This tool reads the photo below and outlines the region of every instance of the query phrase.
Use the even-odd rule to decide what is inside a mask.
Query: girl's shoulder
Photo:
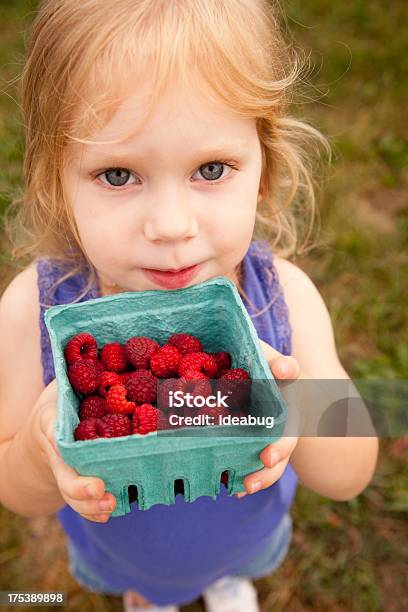
[[[33,261],[14,277],[6,287],[1,296],[0,301],[0,313],[3,317],[3,319],[6,315],[11,324],[14,323],[27,324],[28,320],[39,313],[37,274],[37,262]]]
[[[303,372],[312,378],[349,378],[339,360],[336,348],[333,328],[329,312],[324,300],[318,289],[312,280],[301,268],[289,261],[274,254],[273,260],[284,295],[288,310],[292,331],[292,354],[298,361]]]
[[[33,407],[44,387],[42,376],[39,321],[40,311],[37,281],[37,262],[33,262],[16,275],[6,288],[1,297],[0,302],[0,428],[2,439],[7,439],[13,436],[22,425]]]

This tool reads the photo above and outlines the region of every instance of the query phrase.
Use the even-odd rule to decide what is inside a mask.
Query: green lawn
[[[352,378],[408,378],[407,305],[407,244],[408,232],[407,179],[408,155],[406,117],[407,30],[408,12],[405,1],[358,0],[336,3],[325,0],[283,2],[288,14],[287,25],[295,43],[311,54],[310,86],[302,85],[293,113],[312,122],[330,138],[335,155],[320,205],[321,229],[316,247],[295,262],[309,274],[321,292],[331,313],[340,359]],[[378,469],[371,485],[358,499],[344,503],[333,502],[299,488],[293,510],[295,529],[292,547],[286,561],[275,575],[256,582],[264,611],[362,611],[400,611],[408,609],[408,594],[403,577],[407,569],[407,512],[408,508],[407,459],[408,438],[382,440]],[[120,600],[91,594],[80,588],[68,574],[62,532],[54,519],[25,519],[0,508],[0,590],[67,590],[70,610],[120,610]],[[24,47],[23,29],[37,3],[33,0],[9,0],[0,6],[0,87],[3,91],[0,104],[0,212],[5,210],[21,186],[22,134],[14,80],[21,66]],[[15,271],[2,250],[1,280],[3,284]],[[192,612],[202,610],[201,601],[182,609]]]

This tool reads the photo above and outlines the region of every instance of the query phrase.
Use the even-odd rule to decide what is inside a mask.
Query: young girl
[[[255,326],[273,375],[278,379],[318,378],[349,379],[338,359],[328,312],[313,282],[288,259],[298,249],[297,219],[303,224],[315,205],[310,159],[318,143],[328,150],[326,141],[314,128],[288,115],[288,104],[302,67],[280,33],[277,14],[266,0],[119,0],[109,3],[102,0],[45,0],[36,14],[22,80],[22,103],[26,141],[24,168],[26,187],[20,211],[8,221],[9,234],[15,242],[14,256],[28,257],[27,265],[6,288],[0,304],[0,502],[24,517],[56,514],[66,534],[72,573],[83,586],[98,593],[123,594],[125,609],[173,610],[203,594],[207,611],[257,611],[256,592],[250,580],[273,572],[285,557],[291,537],[290,509],[298,477],[304,486],[335,500],[351,499],[367,486],[375,467],[378,446],[375,437],[346,438],[284,437],[260,453],[264,469],[245,477],[245,493],[230,497],[223,486],[216,501],[204,496],[189,504],[180,495],[173,506],[158,505],[141,512],[134,503],[130,515],[108,519],[116,501],[99,478],[83,477],[63,462],[55,446],[56,386],[49,340],[44,323],[44,310],[51,305],[80,301],[124,291],[164,290],[191,285],[221,275],[235,282]],[[270,241],[253,239],[256,220],[266,226]]]

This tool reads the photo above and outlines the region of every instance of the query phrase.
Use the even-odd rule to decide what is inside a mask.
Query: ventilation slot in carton
[[[132,484],[133,485],[129,485],[128,489],[129,503],[131,504],[135,502],[137,503],[138,501],[138,488],[137,486]]]
[[[228,470],[226,470],[222,472],[220,476],[220,481],[227,489],[228,487],[229,474]]]
[[[184,483],[183,479],[176,479],[174,482],[174,494],[175,496],[179,494],[183,495],[183,497],[185,492],[184,487]]]

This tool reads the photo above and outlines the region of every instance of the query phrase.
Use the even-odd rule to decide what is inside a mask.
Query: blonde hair
[[[289,115],[288,110],[297,86],[303,83],[308,62],[304,55],[286,42],[279,22],[280,6],[265,0],[119,0],[109,2],[93,0],[43,0],[32,24],[26,59],[20,79],[20,92],[25,140],[23,167],[25,189],[8,210],[5,226],[12,245],[11,259],[50,257],[69,265],[65,278],[86,269],[89,282],[80,299],[96,281],[96,273],[83,248],[64,190],[62,171],[68,159],[69,144],[84,141],[96,127],[101,128],[109,121],[133,80],[132,75],[154,74],[154,83],[151,100],[146,109],[146,119],[155,101],[175,75],[189,81],[193,66],[210,86],[211,94],[241,116],[255,119],[262,150],[263,166],[260,186],[261,200],[258,206],[255,231],[263,231],[273,252],[283,257],[295,256],[305,250],[318,212],[315,199],[314,161],[321,159],[320,148],[330,157],[330,147],[325,137],[306,122]],[[301,228],[306,228],[306,239],[299,247]],[[239,291],[246,297],[238,275]]]

